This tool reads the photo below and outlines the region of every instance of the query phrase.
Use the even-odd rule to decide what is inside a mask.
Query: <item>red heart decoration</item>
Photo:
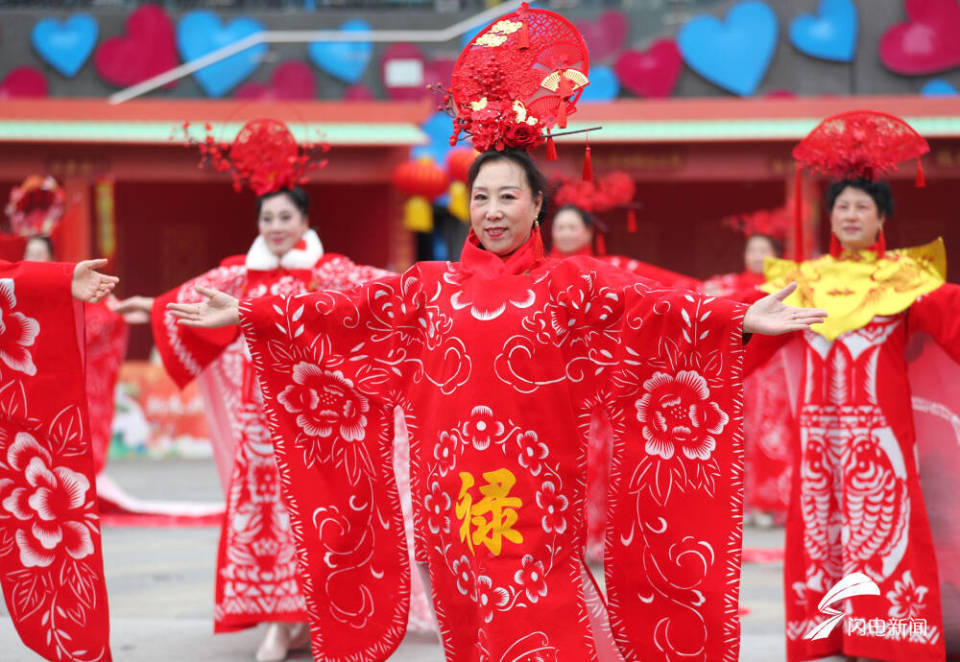
[[[0,99],[13,98],[44,97],[48,96],[48,84],[43,72],[30,67],[19,67],[10,71],[0,84]]]
[[[421,51],[416,45],[409,43],[396,43],[391,45],[386,49],[381,57],[381,80],[388,97],[393,101],[416,101],[422,99],[428,92],[425,86],[430,82],[426,78],[427,69],[426,60]]]
[[[653,98],[669,97],[672,93],[683,67],[683,61],[679,48],[673,39],[660,39],[653,43],[647,51],[627,51],[616,60],[615,70],[621,84],[636,95]]]
[[[883,62],[893,72],[910,75],[924,75],[943,71],[960,65],[960,40],[956,39],[960,31],[960,4],[955,0],[905,0],[904,7],[910,20],[893,25],[886,31],[879,42],[878,51]]]
[[[792,99],[797,97],[796,93],[788,89],[779,88],[768,91],[764,96],[765,98],[774,99]]]
[[[177,66],[178,62],[176,51],[174,27],[164,8],[154,5],[143,5],[130,14],[126,22],[126,35],[105,40],[96,51],[94,61],[96,69],[101,78],[114,85],[122,87],[136,84]],[[175,87],[174,81],[165,87]]]
[[[587,44],[591,62],[599,62],[619,52],[626,41],[629,34],[629,20],[623,12],[615,10],[608,10],[600,15],[595,21],[582,20],[575,23]]]
[[[234,97],[239,99],[272,101],[273,100],[304,100],[313,99],[316,95],[316,81],[313,71],[309,65],[300,61],[288,61],[277,66],[272,73],[268,84],[253,82],[246,83],[235,91]]]

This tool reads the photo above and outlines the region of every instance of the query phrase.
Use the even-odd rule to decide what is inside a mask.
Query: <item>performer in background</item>
[[[156,298],[130,297],[117,308],[121,313],[149,313],[157,349],[169,374],[181,388],[199,376],[218,466],[227,488],[227,508],[221,533],[217,564],[214,630],[219,633],[270,623],[256,657],[261,662],[286,659],[287,651],[309,642],[304,594],[298,578],[296,549],[292,538],[290,515],[281,500],[280,485],[262,395],[238,326],[209,332],[180,326],[166,311],[167,303],[201,301],[197,288],[215,288],[246,299],[297,294],[311,290],[345,290],[390,273],[354,263],[345,256],[325,252],[317,233],[310,227],[308,193],[295,185],[305,173],[305,162],[296,159],[300,151],[284,124],[273,120],[254,120],[243,127],[233,147],[224,148],[238,177],[258,193],[256,216],[259,234],[246,255],[226,258],[220,266]],[[421,588],[414,627],[430,629],[429,609]],[[309,406],[322,409],[327,405],[320,399]],[[291,143],[296,151],[288,158],[284,156]]]
[[[400,642],[406,624],[409,572],[390,450],[394,404],[403,408],[409,431],[418,561],[427,564],[446,657],[451,660],[515,660],[539,657],[576,660],[736,659],[737,653],[742,451],[739,434],[742,333],[798,330],[823,319],[821,312],[782,306],[791,287],[748,308],[744,304],[651,286],[591,258],[545,259],[538,225],[546,206],[544,178],[523,148],[544,143],[543,133],[574,109],[574,93],[586,80],[586,48],[575,29],[557,14],[524,6],[474,37],[452,76],[457,129],[469,131],[480,154],[469,172],[471,230],[458,263],[419,263],[402,274],[349,291],[243,300],[205,289],[206,302],[170,304],[176,317],[190,328],[240,323],[258,371],[305,572],[315,659],[385,660]],[[614,471],[605,567],[611,619],[583,559],[586,438],[590,414],[597,407],[606,407],[614,428]],[[562,79],[553,89],[526,85],[533,74]]]
[[[798,282],[798,289],[786,300],[797,305],[814,305],[830,311],[826,322],[798,335],[800,358],[788,361],[788,371],[799,378],[799,447],[787,527],[785,577],[788,660],[800,661],[836,654],[899,662],[944,660],[946,646],[957,652],[960,642],[960,581],[956,561],[960,556],[955,479],[960,468],[960,441],[949,425],[921,435],[931,414],[940,411],[955,420],[960,409],[955,377],[940,379],[941,371],[954,372],[960,357],[960,287],[945,283],[945,255],[941,239],[923,246],[893,250],[887,249],[883,229],[892,219],[894,208],[889,185],[876,179],[902,162],[928,152],[927,142],[902,120],[885,114],[862,111],[826,118],[793,152],[800,164],[838,179],[827,190],[825,203],[830,215],[831,247],[828,255],[799,263],[781,260],[767,261],[765,291],[775,291],[785,283]],[[828,617],[821,607],[826,596],[844,579],[871,589],[873,597],[850,598],[842,624]],[[748,367],[761,363],[779,346],[773,339],[757,338],[748,346]],[[938,344],[906,351],[909,338],[921,333]],[[935,349],[937,357],[918,375],[912,364]],[[925,492],[940,498],[925,499]]]
[[[0,582],[10,617],[23,642],[47,661],[90,660],[110,661],[108,611],[84,385],[82,339],[83,316],[76,301],[98,304],[114,287],[118,278],[97,273],[107,260],[90,260],[78,264],[21,262],[0,262],[0,502]]]

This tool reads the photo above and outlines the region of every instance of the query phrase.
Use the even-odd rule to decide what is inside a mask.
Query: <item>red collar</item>
[[[856,251],[846,251],[834,233],[831,233],[830,255],[836,259],[842,259],[856,253]],[[884,232],[880,230],[877,241],[867,249],[875,252],[878,259],[882,258],[885,254],[886,246]]]
[[[576,251],[569,253],[563,253],[556,249],[556,247],[552,248],[548,256],[553,259],[561,259],[576,256],[587,256],[594,257],[594,252],[589,244],[587,244]]]
[[[535,228],[530,237],[519,249],[505,259],[481,247],[478,237],[474,233],[472,229],[468,235],[461,254],[460,265],[465,271],[491,276],[518,274],[530,271],[544,261],[543,246],[540,234],[539,228]]]

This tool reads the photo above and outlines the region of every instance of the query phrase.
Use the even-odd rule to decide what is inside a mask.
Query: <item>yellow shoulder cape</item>
[[[767,258],[764,271],[767,281],[760,289],[770,293],[778,291],[794,280],[799,286],[784,302],[792,306],[822,308],[830,315],[823,324],[814,325],[811,329],[832,341],[845,332],[863,327],[876,316],[894,315],[906,309],[920,296],[939,288],[946,281],[946,255],[942,237],[923,246],[886,251],[881,258],[872,250],[846,251],[838,258],[828,255],[798,264],[789,260]]]

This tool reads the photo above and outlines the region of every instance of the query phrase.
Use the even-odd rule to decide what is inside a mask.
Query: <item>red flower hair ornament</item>
[[[450,144],[456,144],[462,132],[469,135],[476,150],[531,149],[548,141],[548,158],[556,158],[549,132],[555,127],[566,128],[568,116],[576,112],[576,104],[589,80],[589,57],[584,39],[571,23],[555,12],[530,8],[525,2],[518,10],[504,16],[481,31],[463,50],[455,65],[450,88],[444,98],[445,107],[454,115],[454,131]]]
[[[12,233],[22,237],[32,237],[37,235],[50,236],[58,224],[65,210],[65,193],[54,178],[50,176],[29,175],[22,184],[12,189],[5,210],[9,220]]]
[[[231,143],[218,142],[213,138],[210,124],[203,125],[207,134],[204,140],[198,141],[189,135],[190,122],[186,122],[181,126],[190,143],[199,148],[202,157],[200,166],[209,165],[219,172],[228,172],[233,176],[235,190],[240,191],[245,185],[258,196],[305,184],[310,173],[327,165],[326,159],[319,160],[315,158],[315,151],[329,152],[329,145],[325,143],[299,143],[284,122],[273,119],[262,118],[252,120],[243,125]]]

